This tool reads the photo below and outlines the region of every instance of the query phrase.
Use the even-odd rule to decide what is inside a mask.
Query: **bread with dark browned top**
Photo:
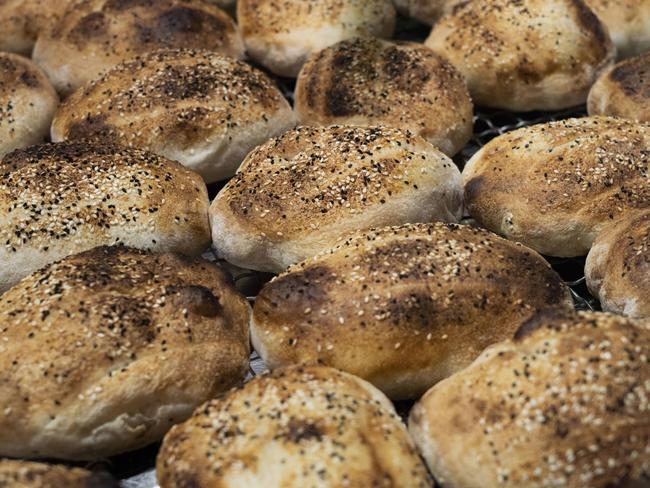
[[[0,0],[0,51],[12,52],[26,56],[30,56],[34,45],[39,34],[57,23],[66,7],[76,0]]]
[[[605,115],[626,118],[642,122],[650,123],[650,50],[647,53],[628,59],[617,64],[610,70],[606,71],[596,82],[590,90],[587,107],[590,115]]]
[[[67,96],[83,85],[95,79],[112,67],[125,60],[157,50],[179,48],[211,50],[235,58],[243,58],[244,46],[236,25],[232,18],[209,0],[76,0],[62,13],[59,21],[40,35],[34,48],[33,59],[47,74],[58,91]]]
[[[469,365],[487,346],[511,337],[520,325],[539,310],[549,307],[572,309],[570,291],[540,255],[522,246],[505,240],[487,231],[463,225],[436,223],[388,227],[355,234],[336,247],[290,268],[264,287],[255,302],[251,331],[253,345],[270,368],[299,363],[321,363],[355,374],[371,382],[393,399],[416,398],[437,382]]]
[[[462,216],[462,190],[460,172],[452,161],[420,137],[407,131],[378,127],[329,126],[316,128],[300,127],[269,141],[251,152],[236,175],[219,193],[210,207],[210,217],[214,248],[218,256],[245,268],[274,272],[284,271],[287,267],[333,246],[339,238],[354,231],[379,226],[438,220],[456,223]]]
[[[425,44],[447,59],[465,76],[473,101],[478,105],[505,109],[513,111],[556,110],[585,103],[589,89],[601,71],[614,62],[615,50],[606,28],[582,0],[470,0],[459,5],[435,25]]]
[[[361,379],[331,368],[321,367],[288,367],[253,379],[250,383],[198,408],[188,421],[173,428],[165,438],[157,460],[157,477],[161,488],[191,487],[196,488],[246,488],[262,486],[269,488],[295,488],[360,487],[431,488],[432,482],[393,406],[381,392]]]
[[[600,313],[584,313],[572,314],[547,312],[524,324],[513,340],[505,341],[486,350],[471,366],[433,387],[411,411],[409,425],[410,432],[440,486],[471,488],[563,487],[567,488],[646,487],[650,478],[650,424],[648,420],[650,389],[650,329],[647,323],[637,322],[618,316]]]
[[[495,138],[474,155],[463,171],[466,210],[483,226],[510,239],[519,241],[546,255],[567,257],[586,255],[599,231],[631,210],[646,208],[650,205],[650,189],[648,169],[650,162],[650,125],[617,118],[599,116],[569,119],[522,128]]]
[[[117,146],[75,142],[35,146],[10,153],[0,163],[0,293],[27,275],[47,264],[68,255],[98,246],[120,243],[134,247],[159,251],[175,251],[190,255],[200,255],[210,244],[207,189],[200,177],[177,163],[147,152]]]
[[[295,92],[295,109],[301,124],[326,126],[335,124],[378,125],[407,129],[424,138],[447,155],[453,156],[468,142],[473,130],[473,105],[463,78],[453,66],[425,46],[406,42],[391,42],[368,38],[356,38],[338,43],[311,56],[299,74]]]
[[[71,468],[61,465],[56,465],[25,461],[4,459],[0,461],[0,485],[4,488],[118,488],[119,484],[105,471],[96,471],[92,472],[82,468]]]
[[[180,162],[201,174],[208,183],[228,178],[232,176],[248,152],[271,137],[282,133],[295,125],[293,112],[288,102],[268,76],[247,64],[212,52],[191,50],[168,50],[155,52],[119,65],[69,98],[55,114],[51,134],[54,141],[69,139],[80,140],[108,141],[145,149]]]
[[[215,264],[174,254],[154,254],[118,246],[96,248],[49,265],[26,278],[0,297],[0,455],[25,458],[100,459],[141,447],[160,439],[174,423],[185,420],[197,406],[242,381],[247,371],[250,352],[248,330],[250,307],[244,298],[235,291],[229,276]]]
[[[586,260],[585,269],[586,283],[593,295],[598,298],[603,309],[638,319],[650,319],[650,210],[646,210],[623,216],[620,220],[605,228],[596,238]]]

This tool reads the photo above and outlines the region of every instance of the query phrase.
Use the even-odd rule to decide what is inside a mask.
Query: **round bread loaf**
[[[28,59],[18,55],[0,52],[0,158],[12,150],[40,143],[45,142],[49,135],[50,125],[59,101],[56,92],[45,75]]]
[[[77,139],[118,142],[123,145],[143,148],[177,161],[197,171],[208,183],[231,177],[249,151],[269,138],[279,134],[295,125],[293,112],[289,104],[274,84],[264,73],[238,61],[205,51],[181,50],[169,50],[156,52],[119,65],[68,99],[55,114],[51,132],[52,140]]]
[[[648,207],[650,203],[650,188],[648,177],[650,158],[650,125],[608,117],[586,117],[536,125],[507,133],[494,139],[473,156],[463,171],[466,210],[483,226],[510,239],[519,241],[545,255],[568,257],[586,255],[595,237],[602,228],[630,209]]]
[[[396,13],[391,0],[237,0],[237,16],[248,54],[256,61],[278,75],[295,78],[309,55],[345,39],[364,36],[387,38],[392,37],[395,25]]]
[[[99,471],[93,472],[78,468],[70,468],[60,465],[52,465],[40,463],[5,459],[0,461],[0,486],[7,488],[119,488],[118,484],[108,473]]]
[[[62,11],[74,0],[0,0],[0,51],[14,52],[26,56],[30,56],[35,42],[40,32],[46,30],[59,21]]]
[[[468,0],[393,0],[398,12],[405,16],[412,18],[429,25],[433,25],[440,17],[452,11],[455,6]]]
[[[650,49],[650,1],[646,0],[585,0],[586,4],[596,13],[608,29],[619,56],[624,58],[640,54]]]
[[[182,48],[192,48],[216,51],[235,58],[241,58],[244,54],[244,46],[233,19],[211,2],[204,0],[82,0],[70,5],[56,25],[40,35],[34,48],[33,59],[41,66],[60,93],[67,95],[124,60],[159,49]]]
[[[533,251],[480,229],[452,224],[435,223],[389,227],[356,234],[337,247],[291,268],[263,288],[255,303],[251,331],[253,345],[270,368],[297,363],[320,363],[347,371],[368,380],[394,399],[416,398],[435,383],[467,366],[489,345],[511,337],[523,321],[539,310],[548,307],[572,309],[570,291],[545,261]]]
[[[192,255],[201,254],[210,244],[207,189],[199,176],[176,163],[146,152],[114,146],[83,143],[62,143],[32,147],[10,153],[0,163],[0,277],[0,293],[27,275],[47,264],[68,255],[102,245],[121,243],[133,247],[158,251],[174,251]]]
[[[96,248],[49,265],[29,276],[0,297],[0,317],[2,340],[0,344],[0,455],[29,458],[98,459],[138,448],[160,439],[174,423],[185,420],[197,406],[242,381],[247,371],[249,356],[248,326],[250,306],[233,288],[229,277],[215,264],[171,254],[151,254],[118,246]]]
[[[462,216],[462,188],[460,172],[452,161],[418,136],[397,129],[370,127],[331,126],[324,128],[300,127],[266,143],[251,152],[236,175],[219,193],[209,209],[214,247],[218,256],[245,268],[274,272],[284,271],[287,267],[333,246],[340,237],[356,230],[379,226],[438,220],[457,222]]]
[[[591,10],[580,0],[473,0],[460,5],[437,23],[425,44],[447,59],[465,76],[473,101],[478,105],[517,111],[542,110],[555,110],[585,103],[590,88],[600,72],[613,61],[615,50],[605,28]]]
[[[396,43],[369,38],[357,38],[347,40],[325,49],[309,58],[298,77],[295,94],[295,107],[300,123],[307,125],[351,124],[356,125],[383,125],[410,130],[423,137],[447,155],[453,156],[469,141],[473,128],[473,106],[462,76],[446,61],[424,46],[413,43]]]
[[[483,488],[504,487],[565,487],[569,488],[644,487],[650,476],[650,425],[648,421],[650,386],[650,330],[646,325],[608,314],[584,313],[564,316],[556,312],[541,315],[523,326],[514,339],[489,348],[468,368],[433,387],[412,410],[409,423],[410,431],[438,483],[443,487]]]
[[[604,310],[623,314],[638,319],[650,319],[650,211],[623,216],[619,221],[606,228],[597,236],[586,260],[585,273],[587,284],[592,294],[598,298]]]
[[[648,52],[637,57],[620,62],[601,76],[590,90],[588,101],[588,110],[590,115],[608,115],[626,118],[644,122],[650,122],[650,50]]]
[[[157,459],[157,475],[161,488],[186,487],[204,488],[222,486],[231,488],[259,486],[270,488],[335,487],[381,487],[425,488],[432,486],[429,476],[393,406],[383,394],[365,381],[335,369],[323,367],[290,367],[256,378],[246,385],[200,407],[188,421],[173,428],[166,437]]]

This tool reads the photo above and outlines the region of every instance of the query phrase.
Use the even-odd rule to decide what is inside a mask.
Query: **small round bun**
[[[30,56],[34,45],[39,34],[57,23],[63,10],[75,0],[1,0],[0,5],[0,51],[17,53],[26,56]]]
[[[550,307],[569,310],[573,307],[569,290],[541,256],[521,245],[504,240],[490,232],[463,225],[436,223],[389,227],[355,234],[335,248],[295,266],[266,285],[256,299],[251,327],[252,344],[270,368],[299,363],[320,363],[347,371],[371,382],[393,399],[416,398],[435,383],[467,366],[489,345],[511,337],[521,324],[538,310]]]
[[[478,105],[516,111],[555,110],[582,104],[586,101],[589,89],[600,72],[613,62],[615,51],[606,29],[592,11],[580,0],[472,0],[460,5],[436,24],[425,44],[450,61],[465,77],[473,100]]]
[[[565,120],[537,125],[512,131],[494,139],[473,156],[463,171],[466,209],[481,225],[509,239],[519,241],[545,255],[567,257],[586,255],[599,231],[631,209],[644,208],[650,206],[650,186],[648,180],[650,157],[650,125],[615,118],[599,116]]]
[[[18,55],[0,52],[0,158],[13,150],[45,142],[49,135],[50,125],[59,101],[56,92],[45,75],[28,59]]]
[[[201,254],[210,244],[207,189],[199,176],[176,163],[146,152],[114,146],[83,143],[60,143],[27,148],[10,153],[0,163],[0,264],[0,293],[30,273],[65,256],[101,245],[121,243],[133,247],[158,251],[173,251],[191,255]]]
[[[0,459],[0,486],[7,488],[119,488],[119,484],[108,473],[101,471],[93,472],[78,468],[69,468],[64,466],[16,460]]]
[[[448,13],[457,5],[467,0],[393,0],[398,12],[403,15],[414,19],[425,24],[432,25],[439,20],[439,18]]]
[[[588,100],[588,110],[590,115],[607,115],[626,118],[643,122],[650,123],[650,50],[648,52],[637,57],[620,62],[600,77],[591,89]]]
[[[391,0],[322,0],[318,1],[286,0],[237,0],[237,16],[248,54],[256,61],[278,75],[295,78],[309,55],[345,39],[364,36],[387,38],[392,37],[396,20],[396,12]]]
[[[609,314],[547,312],[523,325],[513,341],[507,341],[486,350],[470,367],[433,387],[411,411],[409,429],[424,458],[441,487],[475,488],[564,487],[568,488],[645,487],[650,476],[650,426],[648,419],[650,388],[650,329],[647,325]]]
[[[357,487],[430,488],[432,482],[401,421],[388,399],[370,384],[349,374],[327,367],[290,367],[256,378],[246,385],[200,407],[188,421],[173,428],[165,438],[157,460],[157,477],[161,488],[191,487],[206,488],[221,486],[244,488],[259,486],[270,488],[333,487]]]
[[[27,277],[0,297],[0,319],[3,341],[0,345],[0,456],[81,460],[99,459],[138,448],[161,439],[173,424],[185,420],[197,406],[242,381],[247,373],[250,352],[248,330],[250,306],[233,288],[229,276],[213,263],[172,254],[151,254],[122,247],[99,247],[52,264]]]
[[[585,268],[585,274],[589,290],[599,299],[603,309],[639,319],[650,319],[650,212],[645,211],[624,216],[619,221],[602,231],[596,239],[587,257]]]
[[[141,58],[120,64],[99,79],[80,90],[63,104],[56,114],[52,126],[51,135],[54,142],[67,139],[109,141],[132,147],[139,147],[180,162],[199,173],[208,183],[231,177],[247,154],[256,146],[294,126],[295,119],[290,105],[272,81],[262,72],[242,62],[206,51],[182,50],[168,50],[149,54]]]
[[[418,136],[397,129],[369,127],[332,126],[324,128],[300,127],[266,143],[251,152],[235,177],[227,183],[211,205],[210,214],[213,242],[217,255],[238,266],[262,271],[279,272],[294,264],[333,246],[340,237],[357,230],[378,226],[437,220],[456,222],[462,217],[462,188],[460,172],[451,160]]]
[[[295,96],[295,107],[300,123],[307,125],[351,124],[356,125],[383,125],[410,130],[423,137],[447,155],[453,156],[469,141],[473,128],[473,106],[463,78],[449,63],[426,47],[416,43],[396,43],[369,38],[357,38],[340,42],[311,56],[301,71],[297,81]]]
[[[243,42],[232,18],[214,4],[206,0],[87,0],[73,4],[64,12],[60,21],[51,29],[41,34],[34,48],[33,59],[47,74],[58,91],[66,96],[124,60],[159,49],[184,48],[203,49],[219,52],[235,58],[241,58],[244,54]]]
[[[596,13],[608,29],[620,59],[637,55],[650,50],[650,1],[646,0],[585,0],[586,4]]]

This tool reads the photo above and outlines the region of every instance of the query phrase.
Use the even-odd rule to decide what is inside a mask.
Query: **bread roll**
[[[47,29],[58,22],[62,11],[74,0],[1,0],[0,5],[0,51],[12,52],[27,56],[31,55],[34,44],[40,32]]]
[[[0,52],[0,158],[12,150],[43,142],[47,139],[52,119],[58,104],[58,96],[45,75],[28,59],[18,55]]]
[[[294,266],[264,287],[255,303],[251,331],[253,345],[270,368],[296,363],[319,363],[339,368],[368,380],[393,399],[416,398],[432,385],[468,365],[489,345],[512,336],[521,323],[537,311],[547,307],[572,309],[570,293],[559,277],[542,258],[533,251],[480,229],[452,224],[435,223],[389,227],[356,234],[334,249]]]
[[[403,15],[414,19],[429,25],[433,25],[442,16],[452,11],[455,6],[468,0],[394,0],[394,3],[399,13]]]
[[[60,21],[51,29],[40,35],[34,49],[33,58],[49,76],[57,90],[66,96],[86,83],[97,78],[103,73],[124,60],[159,49],[182,48],[194,48],[215,51],[237,58],[244,57],[244,46],[233,19],[214,4],[206,0],[87,0],[73,4],[64,12]]]
[[[356,38],[336,44],[310,57],[298,76],[295,94],[295,108],[301,123],[307,125],[351,124],[356,125],[383,125],[410,130],[423,137],[446,154],[453,157],[469,140],[473,130],[473,106],[462,76],[446,61],[424,46],[413,43],[396,43],[367,38]]]
[[[107,473],[98,471],[92,472],[78,468],[70,468],[59,465],[50,465],[41,463],[13,460],[0,460],[0,486],[7,488],[119,488],[118,483]]]
[[[478,105],[517,111],[542,110],[555,110],[582,104],[586,101],[589,89],[602,69],[610,65],[614,58],[615,51],[606,29],[582,0],[471,0],[459,6],[437,23],[425,44],[449,60],[465,77],[473,100]]]
[[[452,161],[418,136],[396,129],[369,127],[332,126],[325,128],[298,128],[266,143],[251,152],[237,174],[219,193],[209,209],[214,247],[218,256],[245,268],[274,272],[283,271],[290,265],[314,255],[333,246],[340,237],[356,230],[378,226],[437,220],[457,222],[462,216],[462,189],[460,172]]]
[[[620,62],[601,76],[590,90],[588,101],[588,110],[590,115],[608,115],[626,118],[644,122],[650,122],[650,51],[642,55]]]
[[[129,246],[158,251],[174,251],[192,255],[201,254],[210,244],[207,190],[200,177],[179,164],[139,150],[126,149],[115,146],[84,143],[62,143],[32,147],[9,154],[0,163],[0,284],[0,293],[27,275],[47,264],[68,255],[101,245],[121,243]]]
[[[143,148],[180,162],[201,174],[208,183],[231,177],[248,152],[261,143],[295,125],[293,111],[278,89],[264,73],[238,61],[205,51],[171,50],[153,53],[119,65],[68,99],[55,115],[51,132],[52,140],[79,139],[117,142],[125,145]]]
[[[151,254],[122,247],[99,247],[52,264],[27,277],[0,297],[0,319],[3,341],[0,346],[0,455],[25,458],[98,459],[138,448],[160,439],[174,423],[185,420],[197,406],[241,381],[247,372],[249,353],[248,325],[250,308],[245,299],[233,290],[229,277],[214,264],[173,254]]]
[[[157,460],[157,475],[161,488],[186,487],[204,488],[221,486],[246,488],[260,486],[271,488],[336,487],[374,487],[385,486],[411,488],[432,486],[427,472],[392,405],[378,390],[363,380],[331,368],[319,367],[297,368],[293,367],[256,378],[241,389],[231,391],[223,398],[211,401],[199,408],[187,422],[172,429],[165,439]]]
[[[483,488],[502,487],[565,487],[569,488],[646,487],[650,474],[650,425],[648,421],[648,397],[650,393],[650,330],[647,324],[636,323],[614,315],[590,313],[563,316],[557,312],[542,315],[523,326],[514,339],[489,348],[468,368],[433,387],[412,410],[409,423],[410,431],[438,483],[443,487]]]
[[[321,50],[342,40],[365,36],[391,38],[394,30],[396,14],[391,0],[324,0],[314,1],[294,0],[237,0],[237,16],[248,54],[256,61],[278,75],[290,77],[296,77],[301,67],[310,54]]]
[[[585,273],[587,284],[592,294],[598,298],[604,310],[618,313],[639,319],[650,319],[650,212],[646,211],[623,216],[619,221],[606,228],[597,236],[586,260]]]
[[[646,0],[584,0],[587,4],[598,16],[606,26],[616,47],[619,57],[624,58],[640,54],[650,49],[650,1]]]
[[[568,257],[586,255],[595,237],[602,228],[631,209],[648,207],[650,203],[650,187],[648,183],[648,167],[650,163],[650,125],[606,117],[587,117],[536,125],[507,133],[491,141],[472,157],[463,170],[466,210],[483,226],[510,239],[519,241],[545,255]]]

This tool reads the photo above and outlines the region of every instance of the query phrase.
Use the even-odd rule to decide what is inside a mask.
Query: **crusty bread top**
[[[288,103],[274,84],[264,73],[244,63],[207,51],[185,50],[167,50],[151,53],[119,65],[69,98],[58,111],[53,122],[52,135],[54,140],[77,139],[113,141],[161,152],[161,148],[171,147],[183,150],[189,150],[204,143],[207,137],[226,133],[234,127],[243,127],[272,116],[276,111],[289,109]],[[137,124],[137,131],[131,128]]]
[[[12,226],[0,225],[0,243],[13,252],[25,248],[35,248],[45,252],[52,243],[61,240],[74,240],[78,231],[87,228],[90,234],[111,236],[115,228],[139,223],[143,232],[155,236],[149,247],[156,248],[155,234],[174,234],[177,229],[187,233],[189,224],[197,241],[182,244],[186,254],[201,253],[209,242],[207,215],[207,189],[199,176],[177,163],[144,151],[116,146],[88,143],[68,142],[35,146],[10,153],[0,162],[0,222],[11,220]]]
[[[648,168],[650,161],[650,125],[616,118],[598,116],[565,120],[537,125],[512,131],[494,139],[478,152],[467,164],[463,172],[465,184],[465,203],[470,214],[486,227],[515,240],[519,240],[545,254],[564,256],[586,254],[597,232],[605,225],[629,209],[646,207],[650,202],[650,190]]]
[[[601,114],[633,119],[644,122],[650,122],[650,51],[641,55],[622,61],[601,76],[593,86],[589,95],[588,106],[590,115]]]
[[[440,178],[440,185],[448,183],[443,177],[455,164],[421,138],[408,131],[379,127],[332,126],[328,127],[300,127],[268,141],[251,152],[233,179],[228,182],[213,204],[213,208],[224,206],[227,213],[242,227],[255,233],[263,233],[267,239],[278,242],[314,234],[321,227],[335,224],[342,218],[349,218],[362,213],[365,208],[385,203],[388,195],[398,196],[411,188],[425,187]]]
[[[524,324],[513,341],[504,342],[486,350],[470,367],[433,387],[411,412],[410,429],[438,481],[445,485],[472,488],[490,486],[516,487],[527,486],[586,487],[645,486],[650,472],[650,424],[648,420],[650,388],[650,329],[647,324],[633,322],[619,316],[594,313],[571,314],[547,312]]]
[[[62,12],[73,0],[0,0],[0,51],[15,52],[26,56],[30,55],[34,44],[39,34],[53,25],[58,21]]]
[[[0,296],[0,450],[13,455],[86,459],[121,452],[155,440],[147,437],[146,429],[156,422],[168,425],[175,419],[156,418],[159,406],[177,404],[190,407],[239,382],[245,373],[249,352],[248,330],[249,304],[234,289],[228,275],[213,263],[170,253],[154,254],[118,246],[97,248],[65,258],[34,273]],[[132,415],[124,424],[135,423],[139,413],[144,429],[128,428],[110,424],[123,414]]]
[[[359,124],[386,125],[403,129],[409,129],[428,140],[448,155],[453,155],[470,138],[473,108],[463,77],[452,65],[429,49],[419,44],[403,42],[396,43],[369,38],[356,38],[338,43],[313,55],[301,70],[296,87],[296,109],[305,124],[329,125],[337,122]],[[465,140],[443,145],[438,143],[455,136]]]
[[[423,488],[431,486],[427,472],[392,405],[381,393],[363,380],[335,369],[322,367],[289,367],[254,379],[246,385],[200,407],[186,423],[174,427],[166,437],[157,460],[157,475],[162,488],[188,486],[246,488],[254,486],[289,487],[384,487]]]
[[[6,459],[0,461],[0,485],[4,488],[118,488],[118,483],[109,475],[105,472],[93,472],[78,468],[70,468],[60,465],[51,465],[40,463]]]
[[[585,2],[598,16],[607,27],[614,43],[617,47],[617,53],[619,57],[630,57],[641,53],[650,48],[650,2],[646,0],[585,0]]]

